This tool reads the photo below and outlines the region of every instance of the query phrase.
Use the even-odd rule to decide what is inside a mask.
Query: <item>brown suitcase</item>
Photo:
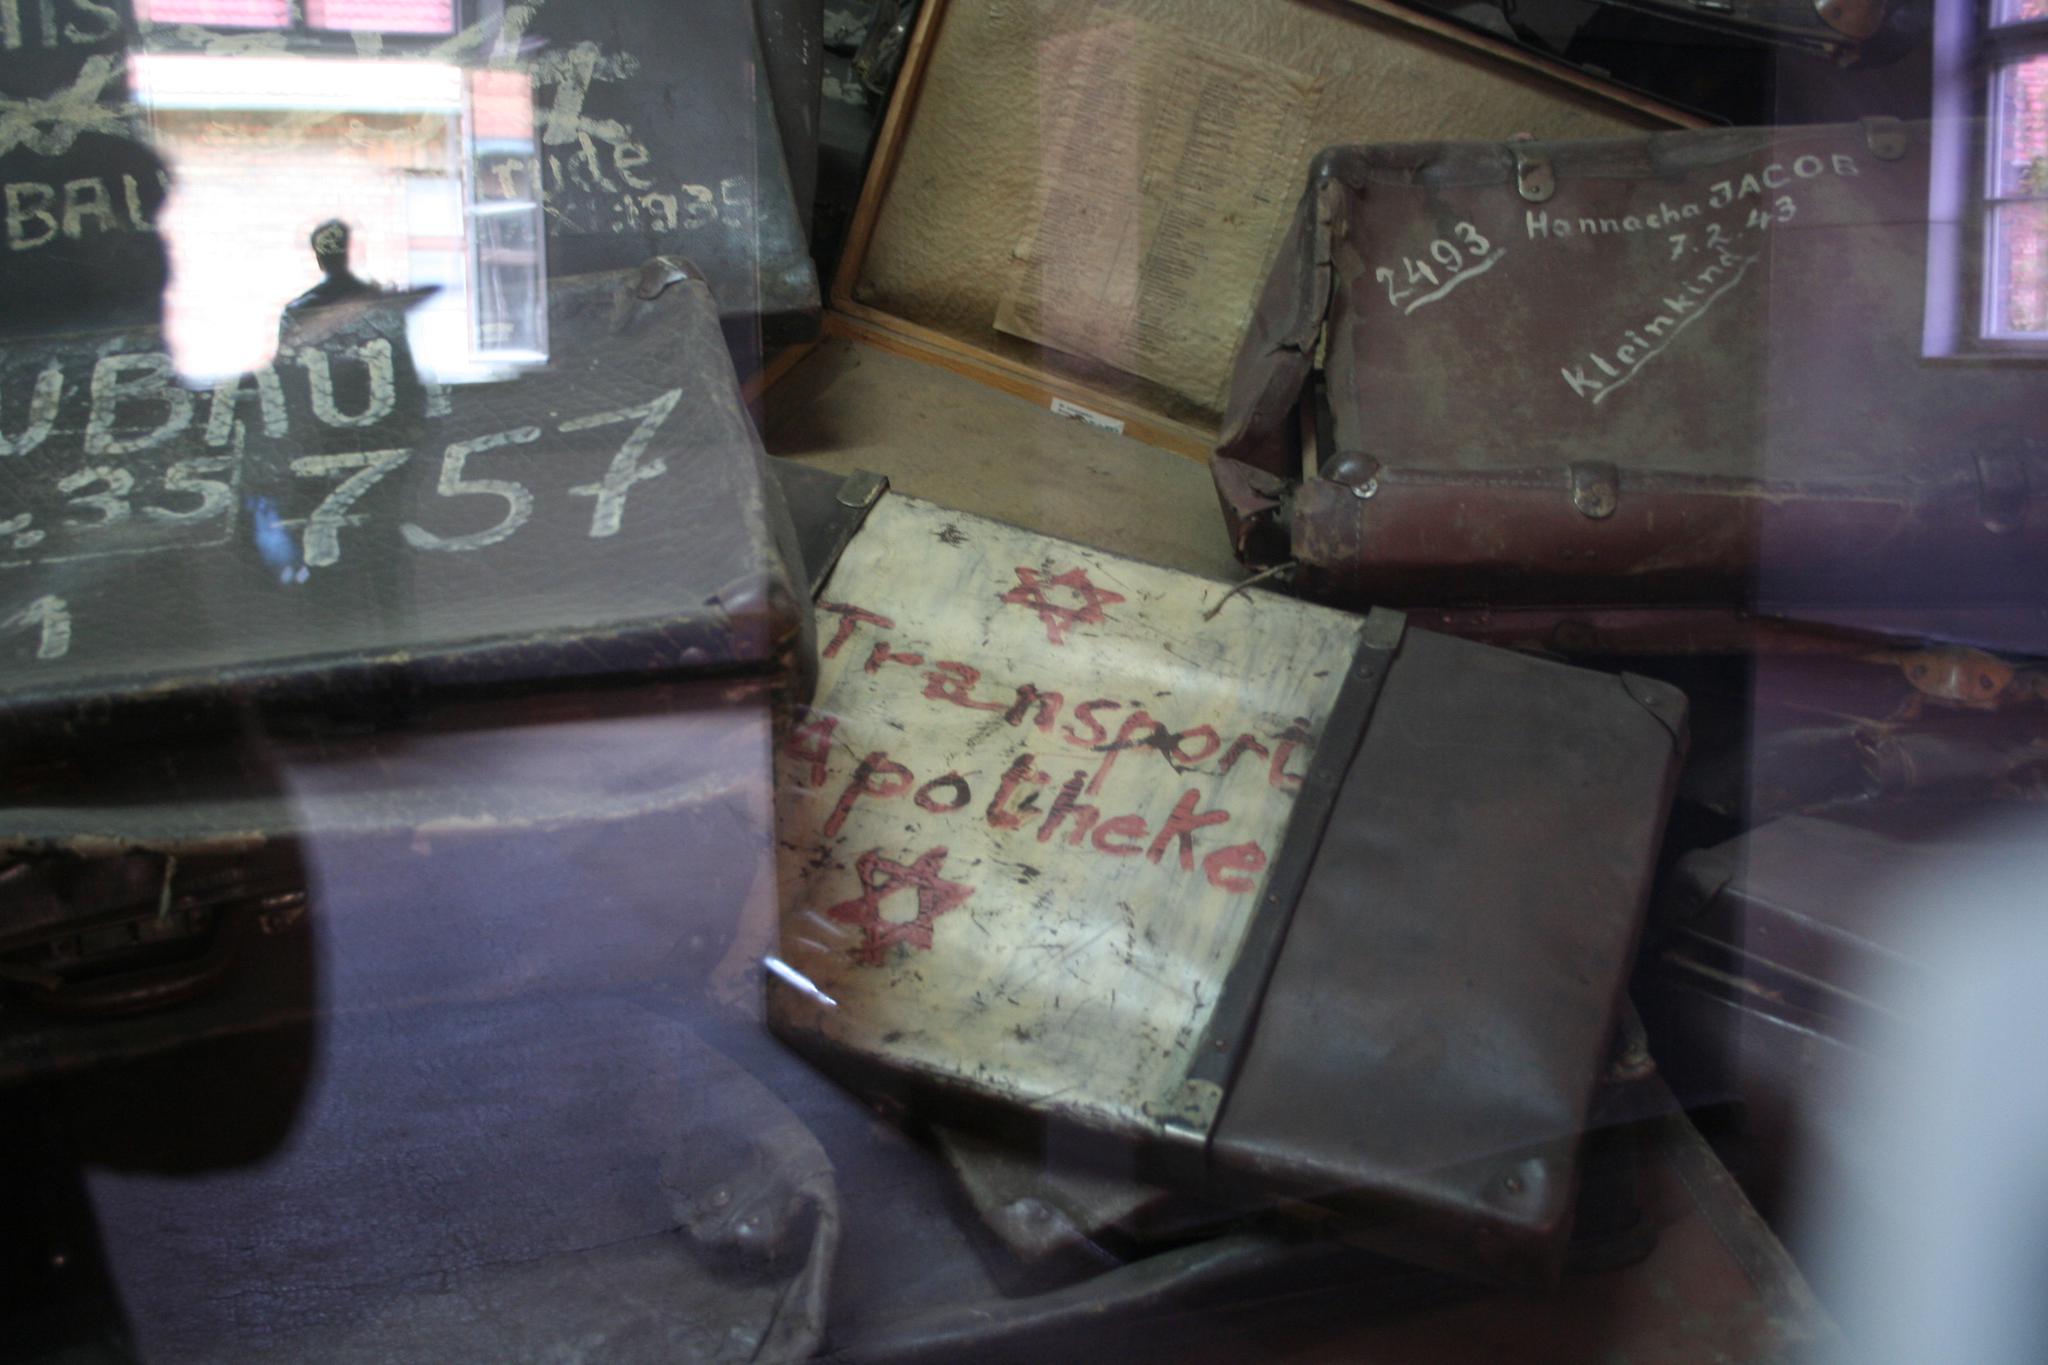
[[[2026,367],[1965,362],[2016,356],[1962,336],[1971,320],[1946,318],[1941,301],[1975,287],[1938,249],[1959,227],[1930,220],[1930,129],[1875,118],[1858,125],[1665,133],[1612,141],[1335,147],[1322,155],[1242,349],[1213,470],[1238,551],[1252,564],[1294,563],[1304,591],[1337,600],[1513,609],[1663,608],[1823,610],[1840,625],[1905,606],[2008,614],[2024,638],[1995,633],[2004,648],[2048,645],[2039,614],[2048,563],[2048,452],[2041,446],[2042,385]]]

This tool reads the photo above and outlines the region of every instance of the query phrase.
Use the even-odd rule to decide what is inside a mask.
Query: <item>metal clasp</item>
[[[1571,496],[1574,507],[1590,519],[1603,519],[1612,515],[1618,503],[1618,474],[1614,464],[1603,462],[1576,462],[1569,467]]]
[[[1907,138],[1904,124],[1896,116],[1869,116],[1862,119],[1867,147],[1872,154],[1882,160],[1895,161],[1904,158],[1907,150]]]
[[[1514,150],[1518,193],[1524,199],[1531,202],[1545,202],[1555,194],[1556,184],[1554,170],[1547,156],[1541,152],[1518,146]]]

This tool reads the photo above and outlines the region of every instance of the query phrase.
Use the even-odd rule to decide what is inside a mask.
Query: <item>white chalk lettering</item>
[[[340,348],[339,353],[344,358],[360,360],[366,367],[368,378],[368,395],[362,410],[353,414],[343,414],[336,404],[329,358],[325,351],[314,347],[300,347],[296,357],[307,374],[312,409],[317,418],[332,427],[362,427],[372,425],[390,415],[396,406],[395,375],[392,344],[387,340],[379,338],[358,345]]]
[[[72,621],[65,599],[54,595],[46,595],[36,599],[26,608],[8,617],[3,624],[6,628],[36,627],[39,632],[36,658],[40,661],[49,661],[63,658],[68,653],[72,635]]]
[[[348,510],[384,476],[404,464],[412,452],[403,448],[302,457],[291,461],[292,473],[307,477],[329,477],[346,470],[356,471],[340,481],[305,521],[285,521],[278,523],[287,528],[303,526],[303,560],[308,567],[328,567],[339,560],[339,531],[345,526],[359,525],[365,518]]]
[[[83,236],[84,220],[89,216],[97,222],[101,231],[118,231],[120,227],[103,182],[95,176],[65,182],[62,229],[67,237],[76,240]]]
[[[183,511],[154,506],[144,508],[146,518],[162,522],[196,522],[224,513],[231,505],[233,490],[229,484],[221,480],[198,477],[202,474],[229,471],[239,462],[237,456],[217,456],[174,462],[164,473],[162,483],[166,493],[188,493],[200,498],[196,506]]]
[[[32,452],[46,440],[53,428],[61,400],[64,383],[61,367],[54,360],[44,368],[37,377],[29,402],[26,423],[18,435],[10,437],[0,428],[0,458],[18,457]]]
[[[18,182],[5,185],[5,228],[10,250],[19,251],[31,249],[46,244],[57,236],[59,228],[57,216],[50,210],[57,194],[52,186],[35,182]],[[32,231],[31,224],[40,224],[40,231]]]
[[[273,367],[266,365],[250,373],[221,381],[214,386],[205,435],[207,444],[218,447],[226,444],[234,430],[236,405],[240,401],[245,380],[252,380],[256,387],[263,430],[266,436],[276,438],[288,432],[287,410],[282,385]]]
[[[162,352],[120,354],[103,357],[96,363],[90,383],[90,407],[83,448],[88,456],[133,453],[158,446],[185,430],[193,416],[193,394],[175,384],[170,358]],[[160,423],[139,435],[119,440],[114,435],[118,410],[123,402],[161,401],[167,409]],[[121,377],[127,371],[141,371],[139,377],[125,380]]]
[[[71,494],[97,483],[105,486],[105,492],[70,498],[71,504],[95,509],[99,515],[94,521],[71,521],[70,526],[90,528],[115,525],[127,519],[131,508],[126,496],[133,488],[133,477],[127,470],[113,466],[89,466],[59,480],[56,486],[59,492]]]
[[[407,542],[417,549],[456,552],[478,550],[508,538],[528,521],[533,513],[534,495],[524,484],[508,480],[467,478],[465,464],[467,457],[512,444],[530,444],[542,434],[537,426],[525,427],[453,443],[445,449],[436,492],[442,497],[489,496],[502,499],[508,507],[500,522],[482,531],[444,538],[409,522],[399,528]]]
[[[571,487],[570,494],[596,498],[589,535],[595,539],[616,535],[621,526],[627,493],[635,483],[655,478],[667,471],[666,461],[658,457],[642,468],[639,462],[652,438],[680,401],[682,389],[672,389],[648,403],[564,422],[559,429],[564,433],[587,430],[639,417],[640,422],[615,454],[601,482]]]

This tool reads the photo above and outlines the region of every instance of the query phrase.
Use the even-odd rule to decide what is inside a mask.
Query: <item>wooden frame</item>
[[[869,167],[829,291],[824,322],[825,333],[940,366],[1040,405],[1064,400],[1139,441],[1206,462],[1214,441],[1211,431],[1169,418],[1139,403],[1082,382],[1066,380],[1030,364],[863,303],[856,296],[856,288],[920,98],[938,32],[950,8],[949,0],[925,0],[908,42],[904,62],[877,137]],[[1338,14],[1368,13],[1551,79],[1575,90],[1682,127],[1707,126],[1700,117],[1600,82],[1571,67],[1390,0],[1294,0],[1298,3]]]

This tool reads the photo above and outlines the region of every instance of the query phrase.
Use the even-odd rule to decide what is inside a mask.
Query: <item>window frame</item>
[[[2036,363],[2048,358],[2048,333],[2001,335],[1990,331],[1996,314],[1992,298],[1997,260],[1991,236],[1998,204],[2048,201],[2048,194],[1998,196],[1992,179],[1998,123],[1994,106],[2000,73],[2024,59],[2048,54],[2048,17],[2000,25],[1994,22],[1998,0],[1954,0],[1938,8],[1935,32],[1934,144],[1929,207],[1929,267],[1923,353],[1930,359]]]

